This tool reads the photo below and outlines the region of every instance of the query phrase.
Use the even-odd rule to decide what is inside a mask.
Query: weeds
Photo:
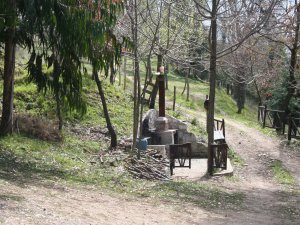
[[[296,182],[295,178],[291,175],[289,171],[283,166],[281,161],[279,160],[273,160],[271,164],[271,168],[275,178],[279,183],[284,184],[290,185],[294,185]]]
[[[241,166],[245,165],[244,164],[244,160],[232,149],[229,149],[228,152],[228,157],[230,158],[234,165]]]

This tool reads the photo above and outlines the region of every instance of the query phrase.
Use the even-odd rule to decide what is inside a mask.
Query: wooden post
[[[225,121],[226,120],[222,119],[223,129],[223,135],[225,139]]]
[[[258,122],[260,122],[260,111],[261,109],[260,108],[261,104],[259,102],[258,109]]]
[[[173,111],[175,111],[176,99],[176,86],[174,86],[174,91],[173,104]]]
[[[125,55],[124,56],[124,91],[126,91],[126,76],[127,70],[126,72],[127,66],[126,68],[127,59]]]
[[[209,97],[210,96],[206,95],[206,100],[204,102],[204,108],[206,111],[206,129],[208,133],[208,116],[209,102]]]
[[[282,130],[282,135],[286,134],[285,133],[286,121],[286,116],[282,117],[282,127],[283,125]]]
[[[290,141],[291,140],[292,128],[292,119],[290,115],[288,118],[288,140]]]
[[[164,83],[165,79],[163,73],[160,73],[162,74],[158,76],[159,95],[159,117],[165,117],[165,85]]]
[[[121,86],[121,78],[122,80],[121,73],[121,63],[118,67],[119,81],[119,86]],[[122,60],[121,61],[122,63]]]
[[[267,105],[265,105],[263,119],[263,128],[265,128],[266,119],[267,111]]]

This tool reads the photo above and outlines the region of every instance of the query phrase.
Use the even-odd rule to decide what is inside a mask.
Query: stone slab
[[[207,159],[192,159],[191,164],[191,169],[187,168],[181,168],[177,167],[173,170],[174,174],[172,177],[174,179],[183,179],[195,181],[198,181],[202,179],[206,176],[207,170]],[[229,176],[233,175],[233,168],[231,164],[230,159],[227,159],[227,170],[223,170],[219,172],[214,174],[214,176]]]
[[[214,173],[214,176],[232,176],[233,174],[233,167],[229,158],[227,158],[227,168],[226,170],[222,170],[219,172]]]

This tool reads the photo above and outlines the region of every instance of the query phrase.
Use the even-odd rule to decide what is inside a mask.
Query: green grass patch
[[[111,189],[118,189],[118,182],[126,184],[126,179],[127,174],[118,174],[115,167],[110,166],[108,161],[102,164],[97,159],[99,151],[99,143],[91,140],[83,140],[78,136],[67,136],[63,143],[51,143],[30,138],[17,134],[0,139],[0,178],[4,180],[9,180],[15,182],[28,183],[37,183],[42,180],[65,180],[71,182],[77,182],[91,184],[96,184],[101,187],[105,187]]]
[[[6,194],[0,194],[0,200],[5,201],[15,201],[20,202],[24,200],[25,200],[25,198],[21,196]]]
[[[274,160],[271,164],[271,168],[275,178],[279,183],[289,185],[294,185],[296,182],[295,178],[291,175],[289,171],[285,168],[280,160]]]
[[[230,148],[228,151],[228,156],[233,164],[237,166],[243,166],[245,162],[244,161],[234,150]]]
[[[226,179],[232,182],[236,182],[240,181],[239,177],[235,175],[231,175],[233,176],[225,176]]]

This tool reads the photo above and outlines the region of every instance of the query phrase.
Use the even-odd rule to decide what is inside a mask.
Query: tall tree
[[[76,109],[83,113],[86,109],[84,96],[82,92],[82,77],[86,71],[82,62],[82,58],[89,57],[91,43],[96,43],[99,48],[103,50],[97,62],[100,65],[104,65],[111,54],[103,48],[110,43],[114,48],[116,42],[108,43],[110,41],[105,37],[112,37],[111,33],[116,21],[117,12],[122,8],[121,2],[116,0],[95,1],[85,0],[78,1],[76,0],[67,1],[55,0],[51,1],[45,0],[19,0],[13,9],[6,13],[10,7],[10,1],[1,2],[1,15],[7,15],[5,21],[10,24],[3,28],[0,23],[1,32],[0,37],[0,41],[6,40],[6,36],[11,34],[7,28],[13,29],[17,21],[10,22],[11,18],[18,19],[18,29],[14,39],[15,43],[19,43],[28,48],[31,54],[28,64],[29,78],[37,84],[39,90],[52,90],[56,97],[58,104],[58,112],[60,103],[65,104],[72,109]],[[49,74],[42,70],[42,64],[48,64],[48,68],[53,68],[53,72]],[[13,97],[11,97],[9,102],[4,101],[3,109],[8,110]],[[13,96],[13,87],[9,89],[10,95],[6,93],[4,97],[8,96]],[[121,51],[116,51],[111,60],[118,57]],[[10,120],[3,116],[2,123],[7,124]],[[17,14],[13,15],[14,9]],[[92,36],[94,42],[90,41]],[[11,55],[10,58],[15,59]],[[6,82],[10,84],[14,82]],[[102,66],[101,69],[106,67]]]
[[[6,30],[4,38],[5,45],[4,62],[4,83],[3,96],[2,117],[0,127],[0,135],[5,135],[12,132],[13,124],[13,103],[14,81],[15,63],[16,41],[16,31],[17,9],[16,0],[7,0],[5,5],[2,1],[1,8],[1,12],[4,12],[5,18],[4,17],[5,22],[4,27]]]

